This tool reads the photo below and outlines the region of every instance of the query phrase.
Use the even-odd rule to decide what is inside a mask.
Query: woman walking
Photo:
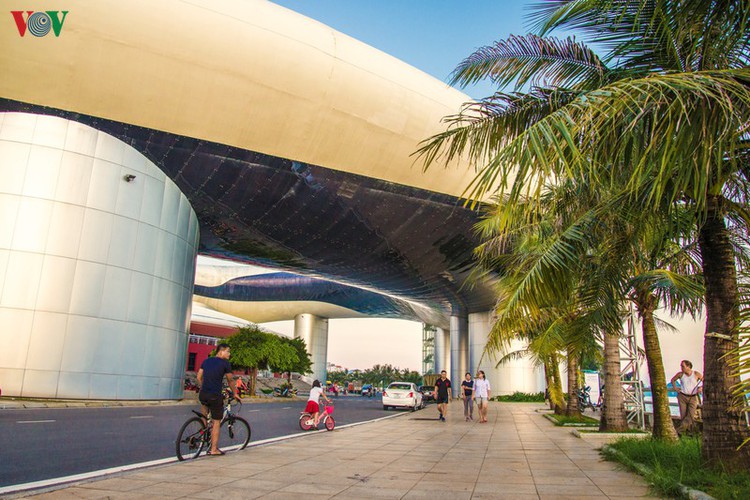
[[[474,383],[474,387],[473,398],[476,400],[480,418],[480,423],[486,423],[487,421],[488,403],[490,395],[490,385],[486,378],[485,374],[483,370],[478,370],[477,377]]]
[[[465,379],[461,384],[463,391],[464,415],[466,421],[473,420],[473,404],[474,382],[470,373],[467,372],[465,375]]]

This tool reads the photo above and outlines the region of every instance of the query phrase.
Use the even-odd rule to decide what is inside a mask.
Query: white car
[[[383,409],[387,410],[392,407],[394,408],[399,407],[409,408],[413,411],[424,407],[423,400],[423,396],[414,383],[404,382],[393,382],[384,390],[382,398],[383,405]]]

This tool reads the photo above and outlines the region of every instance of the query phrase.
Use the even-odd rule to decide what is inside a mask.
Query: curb
[[[606,437],[611,436],[624,437],[641,438],[645,438],[650,437],[650,434],[645,432],[641,433],[632,432],[628,433],[618,432],[606,432],[592,431],[590,432],[586,431],[582,432],[577,429],[572,429],[571,434],[578,438],[585,439],[583,435],[598,436],[602,436]]]
[[[623,463],[633,468],[642,476],[647,480],[654,473],[651,469],[645,465],[634,461],[619,451],[608,445],[603,445],[602,450],[617,456]],[[682,496],[690,500],[716,500],[715,498],[702,491],[691,488],[680,483],[677,483],[678,488]]]

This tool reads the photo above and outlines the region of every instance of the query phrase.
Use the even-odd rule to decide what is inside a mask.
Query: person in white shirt
[[[677,392],[677,398],[680,411],[680,416],[681,420],[677,429],[678,433],[689,432],[693,430],[695,423],[694,421],[700,394],[702,390],[701,383],[703,379],[701,372],[693,370],[693,364],[688,360],[682,360],[680,367],[681,371],[676,374],[671,380],[671,385]],[[679,388],[675,383],[679,380],[680,384]]]
[[[488,403],[491,389],[489,381],[486,378],[484,370],[479,370],[474,382],[474,389],[472,398],[476,401],[480,418],[479,423],[486,423],[487,421]]]
[[[305,412],[310,413],[314,420],[315,427],[317,428],[320,418],[319,398],[323,397],[328,403],[330,400],[324,393],[321,387],[321,384],[319,380],[314,380],[307,403],[305,410]]]

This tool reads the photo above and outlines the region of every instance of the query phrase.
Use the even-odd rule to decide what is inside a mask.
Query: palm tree
[[[566,404],[563,395],[559,364],[560,364],[559,353],[561,349],[561,341],[550,329],[553,325],[548,316],[543,314],[538,323],[531,325],[533,329],[519,331],[507,338],[510,340],[517,339],[526,341],[526,347],[507,353],[497,361],[496,367],[510,361],[522,359],[531,359],[534,364],[543,367],[546,385],[548,390],[551,408],[556,414],[563,415],[566,410]],[[507,342],[506,349],[511,343]]]
[[[655,214],[649,224],[642,216],[636,221],[632,220],[635,210],[618,197],[607,198],[607,190],[592,191],[572,183],[561,183],[548,189],[533,209],[556,223],[554,232],[538,231],[535,237],[542,245],[529,254],[541,265],[536,269],[531,266],[529,276],[517,282],[543,296],[550,292],[542,292],[547,285],[559,289],[560,274],[554,279],[538,269],[553,266],[587,279],[581,281],[579,295],[586,298],[588,310],[609,308],[608,314],[598,318],[597,335],[603,342],[605,353],[605,408],[609,409],[602,419],[601,430],[623,430],[627,428],[620,379],[619,333],[624,312],[621,305],[625,300],[634,300],[639,312],[645,310],[643,297],[654,298],[648,305],[669,304],[673,313],[699,310],[699,289],[694,282],[656,264],[678,262],[685,253],[668,245],[667,236],[680,236],[684,230],[679,224],[669,223]],[[643,318],[643,329],[652,382],[655,412],[654,436],[675,440],[677,436],[671,421],[663,364],[652,309]],[[487,266],[488,258],[501,245],[492,240],[505,232],[510,239],[516,223],[508,222],[504,225],[497,220],[505,211],[498,207],[482,225],[482,236],[487,241],[481,248],[479,264]],[[514,205],[513,215],[506,222],[520,217],[519,231],[529,233],[534,226],[523,215],[530,210],[520,203]],[[515,261],[504,267],[519,270],[527,269],[528,263]],[[512,281],[501,283],[511,296],[517,294]],[[537,308],[541,299],[526,295],[525,304],[535,300]],[[672,293],[652,294],[654,290],[665,290]],[[662,262],[654,259],[666,252]],[[683,283],[691,284],[692,288],[679,287]],[[640,266],[649,266],[647,274]],[[519,254],[525,250],[519,245]]]
[[[549,0],[537,6],[533,16],[542,36],[514,37],[478,51],[457,67],[453,82],[465,84],[487,77],[501,85],[516,82],[516,93],[498,93],[478,103],[468,105],[461,114],[448,118],[449,130],[426,141],[420,151],[428,165],[440,158],[449,161],[465,154],[482,168],[466,194],[476,200],[492,189],[505,191],[511,204],[523,197],[539,198],[546,180],[584,176],[604,187],[625,171],[629,195],[646,199],[648,209],[668,211],[685,204],[693,210],[705,286],[706,334],[704,349],[704,414],[703,457],[708,461],[720,460],[730,467],[743,467],[750,458],[750,447],[737,451],[749,431],[732,392],[739,382],[736,368],[740,311],[734,249],[725,216],[734,209],[744,206],[748,195],[747,129],[750,119],[750,3],[740,0],[639,0]],[[608,50],[602,59],[582,43],[546,37],[553,29],[574,30]]]
[[[747,269],[744,269],[740,277],[740,299],[742,306],[740,318],[743,326],[739,329],[742,341],[737,351],[737,369],[741,376],[742,382],[736,387],[735,392],[742,401],[746,415],[750,415],[750,402],[747,396],[750,392],[750,277]],[[750,439],[746,439],[741,446],[748,446]]]
[[[642,212],[640,203],[630,206],[618,197],[604,201],[601,218],[605,227],[597,254],[601,257],[596,266],[617,289],[614,301],[631,301],[641,319],[641,328],[650,378],[654,414],[653,437],[675,441],[677,437],[670,414],[666,379],[657,330],[655,313],[658,308],[664,306],[673,315],[689,314],[694,317],[701,309],[702,288],[699,273],[699,261],[696,257],[691,220],[685,216],[686,211],[664,214],[657,211]]]
[[[579,219],[570,209],[577,207],[569,201],[584,196],[579,185],[568,183],[548,190],[537,204],[531,203],[531,209],[520,203],[513,205],[514,209],[506,219],[498,215],[506,213],[502,205],[496,206],[478,226],[485,242],[477,250],[479,267],[486,272],[496,271],[503,276],[498,285],[499,298],[496,310],[497,318],[486,348],[489,352],[504,349],[515,335],[529,340],[529,349],[541,357],[562,349],[567,350],[568,400],[566,415],[580,415],[577,400],[579,366],[581,355],[596,349],[595,339],[602,339],[605,350],[615,362],[606,364],[605,383],[610,387],[605,392],[605,405],[609,410],[602,422],[602,430],[627,430],[622,394],[619,384],[619,345],[617,331],[621,328],[617,300],[603,301],[593,292],[601,290],[602,268],[587,253],[591,247],[593,218],[587,210]],[[538,344],[546,345],[543,350]]]
[[[651,213],[651,220],[645,221],[639,216],[639,225],[630,225],[638,242],[637,253],[631,259],[631,276],[627,283],[627,293],[641,319],[641,328],[649,373],[654,411],[653,437],[673,441],[677,439],[669,408],[667,384],[659,339],[656,330],[656,310],[664,305],[671,315],[690,314],[694,319],[701,310],[704,291],[700,274],[700,262],[689,217],[684,212],[674,212],[672,223],[660,214]]]

